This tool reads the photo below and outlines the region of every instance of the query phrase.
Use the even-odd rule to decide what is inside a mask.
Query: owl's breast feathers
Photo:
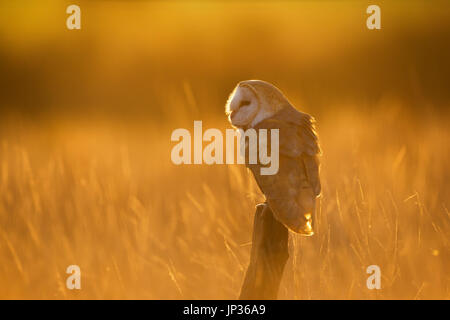
[[[316,198],[321,193],[321,186],[319,176],[319,160],[320,148],[314,125],[314,120],[310,115],[297,111],[294,107],[287,105],[273,116],[257,124],[254,128],[258,133],[260,129],[279,129],[279,172],[274,175],[260,175],[260,168],[265,166],[259,163],[246,165],[252,172],[259,187],[264,194],[269,205],[278,220],[294,232],[306,235],[312,235]],[[270,153],[270,135],[268,131],[268,145]]]

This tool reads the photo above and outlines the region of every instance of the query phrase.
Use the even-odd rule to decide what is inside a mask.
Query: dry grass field
[[[58,122],[45,129],[18,125],[3,132],[0,153],[0,258],[0,298],[134,298],[209,299],[237,297],[249,257],[254,205],[263,199],[252,178],[243,166],[174,166],[170,160],[170,128],[136,128],[128,130],[111,124],[96,127]],[[305,238],[290,234],[290,257],[280,289],[280,298],[309,299],[313,298],[346,299],[399,298],[403,299],[450,298],[450,251],[449,178],[448,164],[450,160],[448,119],[412,119],[394,105],[386,105],[383,115],[367,116],[350,112],[331,114],[328,118],[318,119],[323,150],[322,165],[323,192],[318,210],[317,235]],[[65,268],[71,264],[80,265],[82,272],[82,290],[69,291],[65,287]],[[382,271],[382,289],[371,291],[366,288],[366,267],[372,264],[378,264]],[[224,118],[204,122],[205,126],[227,127]],[[186,128],[192,126],[191,118],[186,120]]]
[[[223,109],[228,94],[239,80],[260,78],[279,86],[296,107],[315,116],[323,152],[321,172],[323,194],[319,200],[315,236],[306,239],[291,233],[289,243],[290,254],[278,296],[285,299],[450,299],[450,148],[448,75],[450,71],[449,55],[450,7],[447,2],[401,1],[382,3],[382,30],[367,30],[365,25],[367,1],[231,1],[168,1],[79,1],[82,12],[82,30],[68,31],[65,24],[67,3],[51,1],[33,2],[19,0],[0,3],[0,299],[237,299],[250,253],[254,205],[264,200],[251,176],[242,165],[174,165],[170,158],[172,130],[182,127],[192,130],[194,120],[203,120],[203,128],[229,129]],[[81,290],[66,289],[66,267],[75,263],[81,267]],[[381,290],[366,289],[367,267],[375,264],[381,267]]]

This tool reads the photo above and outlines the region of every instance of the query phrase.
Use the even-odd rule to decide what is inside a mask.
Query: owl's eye
[[[250,105],[251,102],[248,100],[242,100],[240,103],[239,108],[249,105]]]

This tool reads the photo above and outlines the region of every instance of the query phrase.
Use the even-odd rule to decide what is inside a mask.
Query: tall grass
[[[2,127],[0,146],[0,298],[77,298],[202,299],[236,298],[249,260],[254,205],[263,199],[253,179],[243,166],[209,165],[174,166],[170,159],[170,133],[174,129],[168,121],[162,126],[127,126],[111,123],[73,122],[57,121],[46,126],[33,126],[23,120],[16,120]],[[401,107],[387,103],[369,115],[336,106],[331,113],[317,118],[323,151],[321,175],[324,193],[318,201],[317,234],[308,239],[290,233],[290,256],[280,288],[280,299],[409,299],[450,299],[449,202],[449,144],[448,119],[407,115]],[[81,267],[82,290],[66,290],[66,268],[73,263]],[[379,265],[382,273],[382,290],[368,290],[366,268],[373,264]],[[204,127],[228,127],[223,115],[204,121]],[[191,129],[193,119],[186,116],[183,123]]]

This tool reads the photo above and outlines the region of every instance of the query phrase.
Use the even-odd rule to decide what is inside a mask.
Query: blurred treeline
[[[368,1],[230,1],[76,1],[82,12],[82,30],[66,30],[66,8],[73,1],[1,1],[0,8],[0,116],[13,114],[38,119],[61,116],[88,118],[94,117],[152,121],[157,120],[166,121],[180,113],[189,114],[192,118],[209,115],[223,115],[223,105],[234,84],[242,79],[257,78],[270,81],[282,88],[290,99],[307,110],[319,114],[347,104],[370,110],[383,98],[395,98],[415,113],[444,113],[450,102],[449,78],[450,72],[450,4],[443,1],[380,1],[382,30],[367,30],[366,23]]]

